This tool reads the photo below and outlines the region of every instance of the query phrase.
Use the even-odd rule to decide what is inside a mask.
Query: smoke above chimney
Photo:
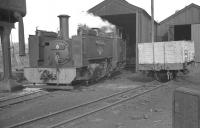
[[[103,28],[101,27],[107,28],[107,31],[111,31],[116,28],[115,25],[112,24],[107,21],[103,20],[99,17],[95,16],[92,14],[87,13],[83,12],[79,15],[79,18],[78,18],[80,22],[78,22],[79,26],[82,25],[86,25],[90,28]]]

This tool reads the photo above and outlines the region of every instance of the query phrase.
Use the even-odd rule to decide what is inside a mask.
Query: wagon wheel
[[[172,71],[172,75],[173,79],[176,79],[178,71]]]
[[[171,80],[172,78],[173,80],[173,76],[172,73],[164,70],[160,71],[155,71],[154,74],[155,79],[160,82],[167,82]],[[169,73],[170,73],[170,74],[169,75]]]

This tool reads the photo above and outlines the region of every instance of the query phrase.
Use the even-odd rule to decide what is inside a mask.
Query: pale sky
[[[57,32],[59,29],[59,20],[57,16],[61,14],[66,14],[70,16],[71,16],[69,20],[69,32],[70,36],[76,34],[77,26],[79,24],[87,24],[91,27],[98,27],[104,25],[98,18],[92,18],[92,17],[85,14],[86,11],[103,1],[104,0],[26,0],[27,8],[27,14],[24,18],[25,38],[26,44],[28,41],[28,35],[36,33],[35,32],[37,26],[38,29]],[[154,16],[155,20],[159,22],[171,15],[175,13],[175,11],[179,10],[192,3],[194,3],[200,6],[200,0],[154,0]],[[126,0],[126,1],[147,11],[147,13],[151,14],[151,0]],[[17,32],[17,24],[15,29],[12,30],[12,38],[13,42],[17,42],[18,41]]]

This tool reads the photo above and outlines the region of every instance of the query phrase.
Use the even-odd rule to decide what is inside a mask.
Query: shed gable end
[[[160,21],[160,25],[165,24],[175,25],[184,24],[193,24],[200,23],[200,8],[199,6],[194,4],[190,4],[190,5],[177,12],[161,22]]]
[[[106,0],[104,1],[98,5],[89,10],[89,12],[95,14],[93,15],[104,16],[109,15],[113,15],[128,14],[135,13],[141,8],[137,8],[139,7],[129,5],[129,3],[122,0]]]

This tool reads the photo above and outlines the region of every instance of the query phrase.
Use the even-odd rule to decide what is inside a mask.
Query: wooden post
[[[134,59],[136,60],[135,63],[135,72],[139,71],[138,70],[139,61],[138,60],[138,50],[137,46],[138,48],[139,36],[141,33],[139,33],[139,12],[137,12],[136,15],[136,38],[135,51],[136,54],[135,55],[136,58]]]
[[[154,0],[151,0],[151,39],[153,50],[153,69],[155,69],[155,65],[154,67],[155,62],[154,51]]]

